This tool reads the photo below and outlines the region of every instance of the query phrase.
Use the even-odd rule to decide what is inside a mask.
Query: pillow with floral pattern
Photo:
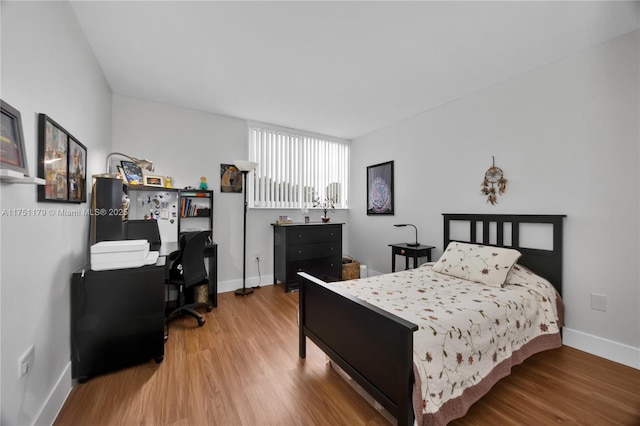
[[[441,257],[433,266],[433,271],[463,279],[480,283],[494,287],[502,287],[510,270],[521,256],[519,251],[512,249],[480,245],[471,243],[455,242],[450,242]]]

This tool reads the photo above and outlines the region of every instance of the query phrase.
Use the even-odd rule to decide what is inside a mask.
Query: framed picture
[[[117,174],[120,179],[125,183],[128,183],[126,177],[122,168],[122,166],[118,165],[117,166]]]
[[[39,114],[39,129],[38,133],[39,147],[38,175],[45,179],[45,186],[38,186],[38,201],[68,202],[77,203],[86,202],[86,172],[87,148],[61,126],[45,114]]]
[[[0,168],[16,171],[28,176],[28,169],[24,144],[24,139],[20,112],[5,102],[0,100],[1,115],[0,136]]]
[[[367,167],[367,215],[394,215],[394,162],[391,161]]]
[[[143,184],[147,186],[164,187],[165,185],[165,179],[163,176],[153,175],[144,174],[143,177]]]
[[[243,187],[243,181],[242,174],[236,166],[232,164],[220,164],[220,174],[221,178],[220,187],[220,191],[223,193],[242,193]]]
[[[143,173],[141,168],[135,163],[124,159],[121,163],[123,175],[127,182],[132,185],[139,185],[143,184]]]

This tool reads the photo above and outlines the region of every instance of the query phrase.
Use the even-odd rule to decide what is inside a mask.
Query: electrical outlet
[[[260,253],[256,252],[255,254],[254,252],[254,259],[259,262],[261,258]]]
[[[34,353],[35,349],[34,345],[31,345],[24,354],[21,355],[18,360],[18,376],[19,378],[25,375],[31,371],[33,367]]]

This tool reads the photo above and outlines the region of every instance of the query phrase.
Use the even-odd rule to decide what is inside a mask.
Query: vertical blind
[[[256,208],[293,208],[312,207],[314,199],[324,200],[328,198],[332,199],[336,208],[347,208],[349,164],[349,142],[345,140],[333,139],[285,130],[280,130],[263,126],[250,126],[249,145],[249,159],[258,163],[255,173],[248,176],[249,206]]]

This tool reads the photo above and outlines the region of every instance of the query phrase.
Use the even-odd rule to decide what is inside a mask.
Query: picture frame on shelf
[[[127,182],[131,185],[143,185],[143,173],[141,168],[137,164],[132,161],[122,160],[121,165],[123,171],[123,175]]]
[[[394,161],[389,161],[367,167],[367,215],[394,215]]]
[[[118,176],[125,184],[128,183],[126,177],[122,168],[122,166],[118,165],[117,168],[117,172]]]
[[[0,100],[1,119],[0,130],[0,168],[10,170],[21,173],[25,176],[29,175],[24,142],[24,138],[21,117],[21,113],[16,109],[4,101]]]
[[[143,185],[147,186],[160,187],[164,187],[165,185],[165,178],[166,177],[157,175],[143,174]]]
[[[80,203],[86,202],[86,176],[87,148],[77,139],[60,125],[45,114],[40,113],[38,120],[38,143],[39,147],[38,162],[38,175],[45,180],[45,185],[38,187],[38,201]]]

